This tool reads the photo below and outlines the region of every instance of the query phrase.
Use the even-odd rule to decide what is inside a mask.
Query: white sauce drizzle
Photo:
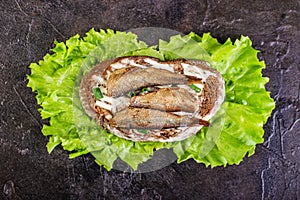
[[[95,104],[95,105],[110,111],[112,110],[112,106],[104,102],[97,100]]]
[[[176,112],[171,112],[174,114],[180,116],[193,116],[191,115],[192,113],[182,111],[178,111]]]
[[[207,78],[211,75],[215,77],[216,75],[213,73],[207,70],[203,70],[200,68],[196,66],[184,63],[181,63],[182,66],[184,70],[184,74],[190,76],[197,76],[195,77],[200,78],[204,81],[206,81]]]
[[[135,61],[134,60],[130,60],[129,64],[133,66],[139,67],[142,68],[146,68],[148,67],[135,63]]]
[[[126,68],[128,64],[132,66],[128,66],[130,67],[133,66],[142,68],[146,68],[148,67],[135,63],[135,60],[132,60],[127,58],[127,59],[120,60],[122,61],[119,63],[111,64],[112,67],[116,69]]]
[[[152,60],[148,58],[147,58],[145,59],[144,60],[144,61],[152,65],[153,68],[168,70],[169,71],[174,72],[174,68],[171,66],[169,65],[171,64],[163,64],[159,63],[156,61]]]
[[[120,111],[121,110],[122,110],[130,105],[130,99],[128,97],[122,96],[123,97],[116,98],[112,98],[112,104],[111,102],[112,108],[112,110],[111,110],[114,115],[115,113]]]
[[[102,101],[112,104],[113,102],[113,98],[109,97],[110,96],[103,95],[103,98],[101,98],[101,102]]]
[[[93,75],[92,78],[96,81],[97,81],[98,84],[106,84],[106,81],[100,76]]]
[[[116,69],[120,69],[125,67],[126,65],[119,62],[115,63],[114,63],[110,65],[112,68]]]

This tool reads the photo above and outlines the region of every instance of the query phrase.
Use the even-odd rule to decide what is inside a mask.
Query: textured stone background
[[[300,6],[297,0],[278,1],[274,0],[255,1],[222,0],[202,1],[191,0],[187,1],[155,0],[136,1],[56,0],[16,0],[10,1],[0,0],[0,161],[0,199],[261,199],[293,199],[300,198],[300,114],[299,110],[300,82],[300,42]],[[26,76],[29,72],[28,65],[41,59],[53,45],[53,40],[63,41],[77,33],[82,35],[91,28],[111,28],[121,30],[147,26],[155,26],[169,28],[185,33],[193,31],[199,34],[209,31],[222,42],[229,37],[234,39],[246,34],[253,40],[254,47],[260,50],[260,58],[265,60],[267,66],[263,74],[271,78],[266,87],[278,104],[265,127],[265,142],[257,147],[256,154],[244,160],[239,166],[229,166],[225,168],[208,169],[190,160],[179,165],[175,163],[158,171],[144,174],[132,174],[113,171],[109,172],[97,166],[90,155],[70,160],[65,152],[59,147],[49,156],[45,147],[47,140],[40,132],[42,122],[39,116],[34,94],[26,86]]]

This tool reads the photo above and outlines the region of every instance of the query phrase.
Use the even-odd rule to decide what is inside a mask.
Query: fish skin
[[[107,91],[109,96],[116,97],[123,95],[131,91],[133,91],[149,86],[165,85],[174,84],[185,84],[188,82],[188,78],[182,74],[177,74],[163,69],[159,69],[150,67],[146,68],[132,67],[129,70],[119,69],[123,71],[115,70],[109,77],[107,83]]]
[[[144,95],[135,96],[130,99],[130,107],[145,108],[156,109],[169,112],[175,112],[179,111],[190,112],[194,113],[197,109],[197,99],[187,90],[183,88],[161,88],[156,91],[148,93]]]
[[[120,128],[125,129],[160,129],[165,128],[186,127],[192,125],[200,124],[205,125],[206,121],[196,118],[186,116],[182,116],[176,115],[172,113],[164,112],[159,110],[140,108],[134,108],[130,107],[119,112],[115,114],[115,115],[109,122],[112,127]]]

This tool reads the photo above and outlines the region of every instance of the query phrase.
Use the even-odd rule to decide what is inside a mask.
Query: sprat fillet
[[[151,68],[152,67],[147,68],[131,67],[132,68],[119,69],[114,71],[109,77],[107,81],[107,91],[109,96],[116,97],[123,95],[131,91],[133,91],[149,86],[165,85],[174,84],[187,84],[188,79],[185,75],[174,73],[163,69]]]
[[[185,127],[198,124],[208,125],[206,121],[191,117],[186,116],[182,116],[176,115],[172,113],[164,112],[159,110],[139,108],[131,108],[131,107],[118,112],[110,121],[110,125],[117,128],[128,129],[157,129],[168,128],[181,127]]]
[[[195,112],[197,109],[197,100],[188,90],[181,88],[176,87],[178,88],[162,88],[157,90],[157,91],[146,94],[145,95],[135,96],[130,99],[130,106],[134,107],[143,108],[156,109],[169,112],[175,112],[179,111],[190,112]]]

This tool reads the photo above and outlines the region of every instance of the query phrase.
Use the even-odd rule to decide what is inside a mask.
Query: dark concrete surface
[[[280,1],[272,0],[256,1],[221,0],[203,1],[191,0],[187,1],[155,0],[136,1],[56,0],[14,0],[10,1],[0,0],[0,166],[0,199],[295,199],[300,198],[300,106],[299,102],[300,90],[300,10],[299,1],[295,0]],[[244,160],[240,165],[209,169],[190,160],[179,165],[175,163],[158,171],[144,174],[133,174],[114,171],[108,172],[94,163],[93,157],[89,155],[70,160],[66,152],[59,147],[49,156],[45,147],[47,140],[41,133],[41,121],[36,103],[35,96],[27,86],[26,74],[30,73],[28,67],[31,62],[38,62],[53,46],[53,40],[63,41],[77,33],[82,35],[91,28],[111,28],[121,30],[147,26],[155,26],[168,28],[185,33],[193,31],[199,34],[209,31],[222,42],[228,37],[235,39],[242,35],[248,35],[253,41],[254,47],[260,50],[260,58],[265,60],[267,66],[263,73],[271,79],[266,87],[276,101],[277,106],[265,127],[265,142],[257,147],[256,154]]]

